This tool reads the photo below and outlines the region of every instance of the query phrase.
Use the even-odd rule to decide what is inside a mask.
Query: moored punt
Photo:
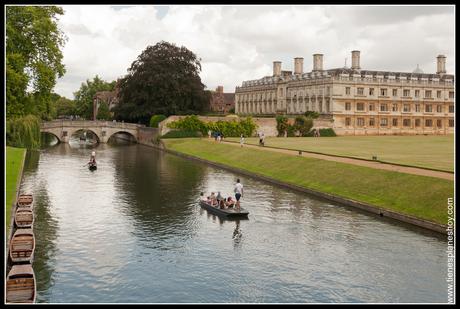
[[[240,208],[240,212],[235,209],[221,209],[213,206],[205,201],[200,201],[200,206],[216,214],[227,218],[246,217],[248,216],[249,212],[243,208]]]
[[[26,207],[18,207],[15,214],[15,222],[17,227],[20,228],[31,228],[33,224],[34,220],[34,216],[33,212],[30,208]]]
[[[36,286],[35,275],[32,266],[28,264],[23,265],[13,265],[7,277],[6,288],[6,303],[34,303],[36,296]]]
[[[22,206],[27,206],[32,204],[33,202],[33,196],[30,194],[22,194],[18,196],[17,206],[21,207]]]
[[[33,230],[30,228],[26,229],[17,229],[12,238],[10,242],[10,255],[11,259],[14,263],[19,262],[25,262],[32,263],[33,259],[34,252],[35,246],[35,240]]]

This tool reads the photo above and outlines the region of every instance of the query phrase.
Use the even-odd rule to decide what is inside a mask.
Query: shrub
[[[313,126],[313,119],[309,117],[302,116],[298,116],[295,118],[294,127],[295,132],[298,132],[300,136],[307,136],[311,130],[311,129]]]
[[[294,137],[296,136],[295,132],[296,134],[296,127],[293,125],[288,125],[286,130],[287,132],[287,137]]]
[[[320,137],[333,137],[337,136],[335,132],[332,128],[326,128],[324,129],[319,129]]]
[[[37,117],[32,115],[28,115],[23,117],[18,118],[14,118],[7,121],[6,127],[6,131],[7,145],[17,147],[32,149],[39,149],[41,140],[40,125],[40,119]]]
[[[200,121],[196,115],[193,115],[189,116],[185,116],[187,117],[172,122],[167,125],[170,128],[175,129],[179,129],[183,131],[189,131],[194,132],[198,131],[202,133],[203,134],[205,134],[208,130],[205,124],[201,120]]]
[[[285,116],[278,116],[276,117],[277,125],[278,136],[284,136],[286,131],[288,130],[288,118]]]
[[[167,118],[165,115],[160,114],[158,115],[153,115],[150,120],[150,127],[157,128],[158,128],[158,124],[162,121]]]
[[[201,132],[197,131],[176,130],[175,130],[172,130],[161,136],[162,139],[173,138],[178,138],[197,137],[202,137],[203,135]]]

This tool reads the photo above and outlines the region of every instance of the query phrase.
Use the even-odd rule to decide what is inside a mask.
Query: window
[[[351,124],[351,118],[347,117],[346,119],[345,117],[345,124],[346,126],[350,126]]]
[[[436,123],[438,128],[442,128],[442,120],[441,119],[437,119]]]
[[[436,109],[437,113],[442,113],[442,105],[438,104],[437,106],[436,104]]]
[[[360,95],[364,95],[364,88],[357,88],[357,94]]]
[[[449,127],[454,127],[454,119],[449,119]]]
[[[345,110],[351,110],[351,103],[350,102],[346,102],[345,105]]]
[[[430,104],[426,104],[425,107],[425,112],[432,112],[432,105]]]
[[[380,88],[380,95],[382,96],[386,96],[387,94],[387,89],[386,88],[382,88],[381,90]]]
[[[369,104],[369,111],[374,111],[374,104]]]
[[[280,88],[279,92],[279,96],[282,97],[283,95],[283,88]]]
[[[425,93],[425,98],[431,98],[432,95],[432,91],[430,90],[426,90]]]
[[[442,91],[439,91],[438,89],[437,94],[437,98],[441,98],[442,94]]]
[[[408,89],[404,89],[403,92],[403,96],[405,97],[409,97],[410,95],[410,90]]]
[[[454,113],[454,105],[449,105],[449,113]]]
[[[420,119],[415,119],[415,126],[418,127],[420,126]]]
[[[411,122],[410,119],[403,119],[403,126],[408,127],[409,127]]]
[[[388,126],[388,119],[386,118],[381,118],[380,125],[382,126],[386,126],[384,127]]]
[[[369,95],[372,96],[374,95],[374,88],[369,88]]]
[[[392,111],[394,112],[398,111],[398,105],[397,104],[393,104],[392,107]]]
[[[350,87],[346,87],[346,94],[349,95],[350,93]]]
[[[362,127],[364,126],[364,118],[357,118],[357,126]]]
[[[420,90],[415,90],[415,96],[417,99],[420,95]]]
[[[410,104],[404,104],[403,107],[403,111],[406,112],[410,112]]]
[[[370,118],[369,121],[369,126],[373,127],[375,125],[375,121],[374,118]]]
[[[430,119],[425,119],[425,126],[428,127],[432,127],[432,120]]]
[[[454,98],[454,92],[449,92],[449,98],[452,99]]]
[[[397,95],[397,89],[393,89],[392,92],[393,97],[396,97]]]
[[[393,118],[392,121],[392,126],[398,126],[398,119],[397,118]]]
[[[384,112],[382,111],[388,111],[388,105],[386,104],[380,104],[380,111]]]
[[[420,104],[415,104],[415,110],[416,112],[420,112]]]
[[[356,108],[357,111],[364,111],[364,103],[357,103]]]

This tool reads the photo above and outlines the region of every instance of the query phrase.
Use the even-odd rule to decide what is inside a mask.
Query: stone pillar
[[[313,71],[322,71],[323,69],[323,54],[314,54],[313,57]]]
[[[303,58],[299,57],[295,57],[297,58],[294,58],[294,74],[298,75],[303,74]]]
[[[280,76],[281,74],[281,61],[274,61],[273,64],[273,76]]]
[[[437,58],[437,70],[436,74],[445,74],[446,72],[445,63],[446,65],[446,57],[443,55],[438,55]]]
[[[352,51],[352,64],[351,69],[358,70],[360,70],[360,51],[356,50]]]

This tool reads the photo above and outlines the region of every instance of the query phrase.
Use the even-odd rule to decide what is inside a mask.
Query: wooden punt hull
[[[34,254],[35,244],[35,240],[33,232],[31,228],[26,229],[17,229],[12,238],[10,242],[10,257],[13,263],[17,263],[21,262],[32,263]]]
[[[6,303],[34,303],[36,298],[36,284],[35,275],[32,266],[28,264],[24,265],[13,265],[7,277],[6,284]]]
[[[32,210],[27,207],[18,207],[15,214],[15,223],[18,228],[30,228],[33,226],[34,220],[34,215]]]
[[[222,209],[212,206],[204,201],[200,201],[200,206],[215,214],[223,217],[230,218],[247,217],[249,213],[248,211],[242,208],[238,211],[237,211],[233,209]]]
[[[90,171],[91,170],[96,170],[97,169],[97,165],[95,164],[92,165],[91,163],[89,166]]]
[[[32,206],[33,204],[33,196],[30,194],[22,194],[18,196],[17,205],[19,207],[28,206]]]

